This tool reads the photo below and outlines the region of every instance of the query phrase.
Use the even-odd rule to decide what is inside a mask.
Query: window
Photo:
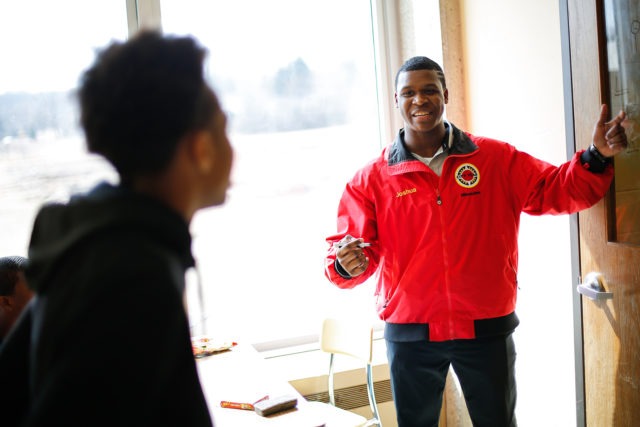
[[[616,211],[611,213],[614,232],[611,239],[620,243],[640,245],[640,175],[638,166],[640,165],[640,151],[638,117],[640,113],[640,86],[638,78],[640,74],[640,64],[637,59],[640,27],[640,20],[628,18],[627,14],[633,16],[630,3],[627,7],[610,0],[606,0],[604,4],[607,44],[608,71],[609,71],[610,112],[614,116],[619,110],[624,110],[628,116],[627,124],[628,149],[615,157],[615,173],[613,207]],[[636,5],[636,13],[640,8]]]
[[[85,1],[79,0],[50,1],[43,0],[26,2],[0,2],[0,38],[5,41],[0,44],[0,57],[3,65],[0,69],[0,201],[0,227],[2,234],[0,241],[0,255],[25,255],[35,214],[43,202],[54,200],[64,200],[73,192],[88,189],[101,179],[113,179],[114,173],[105,161],[87,154],[78,122],[77,104],[73,93],[81,72],[94,60],[94,50],[105,45],[112,39],[124,40],[127,34],[126,9],[122,4],[108,0]]]
[[[161,5],[162,27],[166,34],[194,35],[209,50],[208,75],[229,117],[229,136],[236,153],[231,186],[226,205],[197,213],[192,224],[193,246],[203,290],[207,333],[258,344],[282,345],[295,343],[295,337],[307,337],[318,333],[322,317],[331,313],[355,313],[375,319],[373,281],[353,290],[338,290],[324,277],[323,263],[327,248],[325,237],[335,232],[337,204],[345,184],[359,167],[378,153],[381,147],[380,139],[370,5],[370,0],[309,2],[290,0],[250,0],[236,1],[162,0]],[[191,313],[198,312],[197,298],[188,298]],[[198,315],[194,315],[194,330],[202,330]],[[189,288],[194,292],[195,274],[189,281]]]
[[[160,4],[163,32],[194,35],[209,51],[207,74],[229,118],[229,134],[236,154],[229,200],[224,206],[200,212],[191,224],[198,270],[188,274],[189,305],[195,332],[202,331],[201,317],[206,317],[207,333],[252,343],[291,344],[317,333],[323,315],[347,312],[376,320],[373,281],[353,290],[339,290],[328,282],[322,273],[327,236],[335,232],[337,204],[346,182],[362,164],[377,155],[389,137],[380,138],[371,6],[369,0],[311,2],[243,0],[237,1],[162,0]],[[74,91],[83,70],[93,62],[96,49],[127,37],[127,6],[108,0],[93,1],[64,0],[0,4],[0,36],[12,42],[0,45],[4,66],[0,70],[0,203],[0,253],[26,255],[33,219],[40,206],[47,201],[63,201],[75,192],[88,190],[101,180],[117,181],[116,174],[105,160],[86,152]],[[194,296],[198,279],[203,285],[202,305]]]

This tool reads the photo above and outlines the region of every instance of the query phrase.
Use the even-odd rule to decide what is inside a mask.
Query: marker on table
[[[254,406],[253,405],[249,403],[245,403],[226,401],[221,401],[220,403],[220,407],[225,408],[235,409],[250,410],[254,410]]]
[[[269,399],[269,395],[267,395],[259,399],[253,404],[249,403],[238,402],[226,401],[221,401],[220,403],[220,407],[225,408],[235,409],[248,410],[254,410],[254,404],[263,401]]]

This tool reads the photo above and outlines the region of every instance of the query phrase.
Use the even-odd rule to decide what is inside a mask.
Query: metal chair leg
[[[373,371],[372,366],[369,362],[366,367],[367,383],[367,388],[370,406],[371,410],[373,414],[373,418],[365,425],[376,425],[382,427],[375,397],[373,378]]]
[[[328,378],[328,385],[329,401],[331,405],[335,406],[335,402],[334,381],[334,355],[332,352],[330,355],[329,371]]]

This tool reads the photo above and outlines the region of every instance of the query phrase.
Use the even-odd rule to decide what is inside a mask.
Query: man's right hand
[[[360,245],[364,244],[364,240],[361,238],[353,238],[352,236],[348,235],[337,243],[337,249],[336,253],[337,259],[341,267],[352,277],[356,277],[362,274],[367,268],[369,264],[369,259],[365,254],[362,247]]]

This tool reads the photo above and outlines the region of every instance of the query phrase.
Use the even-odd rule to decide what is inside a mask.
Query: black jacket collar
[[[467,154],[473,152],[478,148],[465,133],[449,122],[444,122],[447,132],[443,140],[443,150],[449,154]],[[417,160],[412,155],[405,143],[404,139],[405,129],[400,129],[389,151],[388,164],[390,166],[398,164],[402,162]],[[451,140],[451,147],[448,146],[449,136],[449,132],[453,132]]]

